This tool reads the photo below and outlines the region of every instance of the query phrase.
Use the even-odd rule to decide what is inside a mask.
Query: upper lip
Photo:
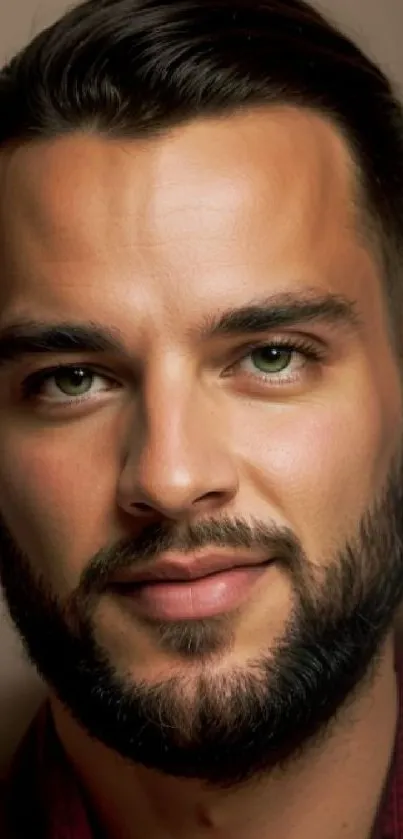
[[[235,551],[223,553],[216,551],[210,552],[181,554],[172,552],[161,556],[145,568],[138,568],[132,566],[119,572],[112,576],[111,584],[133,584],[146,582],[169,581],[191,581],[234,568],[255,566],[264,564],[272,558],[265,553],[253,551],[240,553]]]

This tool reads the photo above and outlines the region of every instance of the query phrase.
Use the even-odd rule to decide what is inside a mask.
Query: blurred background
[[[314,4],[326,12],[371,55],[378,61],[394,80],[403,98],[403,0],[315,0]],[[0,595],[0,774],[4,771],[17,743],[32,717],[44,694],[43,688],[38,678],[26,662],[18,640],[13,631]],[[74,3],[63,0],[11,0],[4,0],[0,5],[0,65],[6,61],[36,33],[52,22],[65,10]]]

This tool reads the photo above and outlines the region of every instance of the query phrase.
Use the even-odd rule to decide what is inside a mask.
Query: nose
[[[119,483],[118,500],[121,509],[135,517],[156,516],[179,520],[200,513],[213,513],[227,505],[237,493],[238,480],[235,462],[225,436],[225,423],[212,399],[188,391],[184,393],[182,388],[151,388],[142,401],[141,418],[137,416],[129,433],[129,443]]]

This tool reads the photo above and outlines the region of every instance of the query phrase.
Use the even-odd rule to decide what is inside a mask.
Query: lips
[[[159,621],[199,620],[228,613],[236,609],[248,598],[257,582],[267,571],[267,566],[272,564],[272,560],[261,554],[250,552],[244,555],[223,553],[191,555],[166,555],[160,558],[149,568],[140,570],[128,569],[114,576],[110,590],[133,611],[136,616]]]
[[[198,580],[208,576],[238,568],[256,567],[267,563],[270,559],[266,553],[249,551],[248,553],[230,553],[226,552],[179,554],[170,553],[163,555],[157,560],[143,569],[131,568],[120,571],[112,577],[111,583],[115,585],[131,585],[143,583]]]

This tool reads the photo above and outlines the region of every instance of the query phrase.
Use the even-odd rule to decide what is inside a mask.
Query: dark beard
[[[210,784],[226,786],[245,781],[287,763],[330,733],[338,711],[374,678],[382,647],[391,628],[403,595],[403,486],[401,470],[393,469],[383,493],[362,520],[356,534],[326,568],[314,569],[291,531],[227,519],[178,530],[166,527],[148,526],[139,538],[97,553],[84,572],[78,587],[65,603],[61,603],[33,568],[4,523],[0,519],[0,576],[12,618],[23,639],[28,655],[54,692],[88,733],[131,761],[176,776],[201,779]],[[112,572],[146,557],[152,558],[162,550],[198,548],[215,545],[244,547],[269,546],[293,585],[295,604],[285,629],[266,654],[224,675],[209,675],[209,660],[231,640],[231,619],[149,626],[165,648],[183,656],[185,673],[187,660],[199,665],[200,676],[179,676],[152,687],[143,683],[131,684],[116,672],[105,650],[96,641],[94,623],[96,608]]]

